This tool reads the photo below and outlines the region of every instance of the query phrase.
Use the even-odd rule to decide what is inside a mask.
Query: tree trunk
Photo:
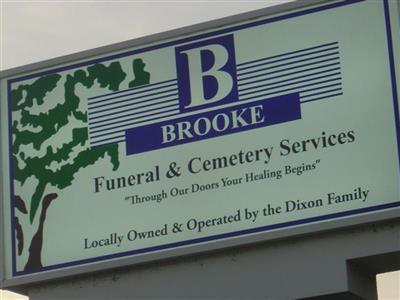
[[[55,193],[52,193],[45,196],[42,203],[42,209],[40,217],[38,229],[32,239],[29,249],[29,257],[24,269],[26,271],[31,272],[42,268],[41,255],[43,243],[43,233],[44,223],[46,218],[47,210],[51,202],[59,196]]]

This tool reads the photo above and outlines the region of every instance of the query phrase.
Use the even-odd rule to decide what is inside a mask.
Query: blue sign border
[[[86,264],[130,256],[185,246],[206,242],[213,241],[277,229],[311,223],[370,212],[393,208],[400,207],[400,200],[391,203],[337,213],[303,219],[254,228],[232,232],[205,237],[134,250],[87,259],[47,266],[33,272],[19,271],[16,270],[16,252],[14,216],[14,208],[11,202],[12,258],[12,273],[14,277],[19,276]],[[121,53],[66,66],[11,79],[7,81],[9,130],[9,145],[10,153],[12,153],[12,147],[11,104],[11,84],[33,78],[59,72],[103,62],[153,50],[189,42],[200,39],[262,25],[287,19],[297,17],[366,1],[367,0],[346,0],[343,1],[290,13],[250,23],[235,26],[211,32],[189,37],[131,51]],[[389,6],[389,0],[383,0],[386,27],[388,51],[393,98],[394,114],[396,128],[398,157],[400,163],[400,132],[399,121],[398,98],[396,82],[395,65]],[[10,168],[10,198],[12,202],[14,193],[13,176],[13,167],[12,154],[9,158]]]

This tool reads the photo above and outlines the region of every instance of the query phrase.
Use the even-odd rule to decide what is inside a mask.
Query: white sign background
[[[60,197],[51,204],[45,225],[42,259],[44,266],[40,272],[85,263],[177,247],[197,243],[255,233],[282,227],[384,209],[398,206],[398,156],[395,111],[394,79],[393,50],[388,40],[386,1],[354,3],[280,20],[255,27],[249,27],[234,32],[237,63],[277,55],[326,43],[337,41],[340,48],[341,84],[342,94],[329,99],[301,104],[302,119],[291,122],[180,146],[131,156],[125,156],[124,142],[119,144],[120,167],[113,173],[108,157],[77,173],[71,186],[61,191],[52,188],[45,192],[58,192]],[[266,164],[261,162],[196,174],[187,173],[187,163],[195,157],[206,159],[273,146],[271,160]],[[152,82],[167,80],[174,76],[173,52],[175,45],[132,56],[127,56],[118,60],[128,76],[119,88],[124,90],[133,76],[130,72],[132,58],[139,57],[144,60]],[[170,230],[175,222],[185,224],[192,219],[200,221],[235,214],[239,211],[241,221],[206,228],[201,232],[190,230],[151,239],[128,241],[126,236],[130,230],[147,231],[162,228],[167,223]],[[151,170],[157,165],[161,168],[160,182],[107,192],[94,193],[94,177],[101,175],[114,178]],[[354,142],[282,156],[279,147],[282,140],[299,141],[330,135],[354,131]],[[280,170],[284,173],[286,166],[314,165],[317,160],[315,169],[299,175],[288,174],[279,179],[273,178],[240,184],[223,188],[222,178],[245,178],[247,173],[262,173],[264,169],[272,172]],[[286,201],[307,201],[322,199],[324,206],[263,216],[262,212],[268,205],[285,207]],[[27,250],[18,258],[14,249],[6,246],[6,279],[26,274],[23,270],[29,254]],[[347,194],[359,189],[369,192],[365,201],[349,201],[327,205],[328,193]],[[124,198],[135,194],[144,196],[164,191],[169,195],[164,201],[132,205]],[[89,241],[105,239],[114,233],[125,237],[120,247],[114,245],[85,249],[85,238]],[[175,197],[171,196],[171,190],[175,188],[191,190],[193,184],[209,184],[218,183],[219,188]],[[106,92],[98,86],[89,90],[79,86],[76,90],[84,112],[86,98]],[[14,188],[23,199],[31,199],[35,179],[31,179],[23,186],[14,183]],[[63,102],[63,85],[59,84],[56,89],[46,96],[46,105],[55,105],[55,101]],[[27,243],[35,233],[38,225],[38,215],[32,225],[20,216]],[[171,179],[164,178],[172,161],[182,167],[182,176]],[[10,211],[10,182],[4,177],[4,212]],[[11,217],[5,214],[5,240],[12,241]],[[7,116],[2,118],[2,141],[8,140]],[[12,83],[12,88],[34,82],[38,76],[31,79]],[[259,212],[254,222],[245,218],[245,211]],[[1,99],[6,99],[7,78],[1,82]],[[61,83],[74,69],[58,72],[62,76]],[[8,161],[8,149],[3,147],[3,163]],[[63,143],[62,139],[50,141],[54,147]],[[6,103],[2,100],[2,112],[7,111]],[[284,38],[288,32],[295,38]],[[46,146],[40,149],[45,154]],[[72,123],[67,129],[76,126]]]

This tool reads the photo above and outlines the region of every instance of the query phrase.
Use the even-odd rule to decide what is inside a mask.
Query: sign
[[[217,28],[207,27],[197,32],[146,44],[134,45],[128,49],[73,62],[60,62],[56,67],[30,70],[23,73],[3,75],[1,82],[1,110],[3,225],[5,277],[9,281],[15,279],[104,262],[112,264],[124,258],[140,259],[155,254],[170,256],[179,249],[194,252],[202,245],[214,250],[228,243],[242,244],[245,237],[257,237],[267,233],[359,217],[376,215],[399,207],[399,146],[398,80],[395,68],[398,53],[399,22],[395,4],[388,1],[346,0],[326,3],[280,14],[247,19]]]

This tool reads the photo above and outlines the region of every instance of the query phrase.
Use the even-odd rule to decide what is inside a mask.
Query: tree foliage
[[[101,88],[107,88],[112,91],[116,91],[126,75],[123,71],[119,62],[113,62],[108,66],[97,64],[84,69],[80,69],[66,75],[64,86],[64,99],[52,109],[38,114],[31,113],[32,107],[46,105],[46,101],[55,100],[45,96],[54,90],[62,78],[61,74],[53,74],[44,76],[38,79],[31,84],[22,84],[12,91],[12,112],[20,113],[20,117],[15,120],[12,127],[13,137],[13,161],[14,179],[18,181],[23,185],[28,178],[35,177],[38,182],[32,197],[29,210],[30,222],[33,221],[48,184],[61,190],[71,185],[75,175],[79,170],[93,164],[101,158],[108,156],[114,171],[119,167],[118,144],[100,147],[90,148],[88,144],[88,128],[84,126],[72,128],[72,139],[64,142],[61,148],[47,147],[45,153],[41,156],[28,156],[21,150],[21,146],[32,144],[33,148],[39,151],[45,142],[54,138],[66,126],[70,126],[72,118],[87,124],[87,112],[80,110],[79,105],[81,100],[75,90],[78,84],[90,89],[97,80]],[[76,147],[81,147],[81,151],[73,158],[72,162],[68,162],[72,153]],[[49,167],[54,162],[60,163],[60,167],[55,170]],[[24,162],[19,164],[18,160]]]

